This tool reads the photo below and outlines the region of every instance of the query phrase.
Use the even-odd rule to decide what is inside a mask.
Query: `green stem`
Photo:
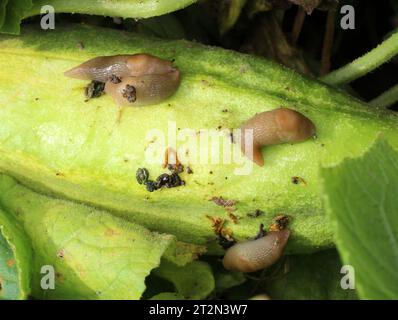
[[[369,102],[369,104],[373,105],[374,106],[382,107],[386,108],[392,105],[398,101],[398,84],[395,85],[388,90],[383,93],[379,96]]]
[[[386,62],[393,57],[398,54],[398,31],[395,31],[389,38],[383,42],[378,46],[366,54],[343,67],[332,72],[320,78],[320,80],[328,84],[335,85],[339,85],[348,83],[366,74]]]

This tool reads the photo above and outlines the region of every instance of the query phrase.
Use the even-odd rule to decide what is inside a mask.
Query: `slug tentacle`
[[[243,153],[250,159],[260,166],[264,166],[264,161],[261,150],[262,146],[291,142],[298,142],[306,140],[315,135],[316,129],[312,121],[297,111],[286,108],[279,108],[277,109],[257,114],[246,122],[241,127],[241,134],[240,143]]]
[[[147,54],[137,54],[133,55],[121,55],[98,57],[89,60],[81,64],[80,65],[65,72],[64,75],[73,78],[85,80],[92,80],[106,82],[110,77],[115,76],[121,78],[128,76],[139,76],[153,74],[162,74],[171,72],[175,70],[172,65],[171,61],[161,59],[157,57]]]
[[[175,93],[179,84],[180,74],[178,70],[163,74],[155,74],[145,75],[138,77],[131,77],[131,76],[122,78],[121,82],[115,83],[108,81],[105,86],[105,93],[112,96],[116,104],[121,105],[142,106],[152,104],[156,104],[166,99]]]
[[[265,236],[256,240],[247,241],[236,244],[227,250],[223,259],[223,264],[226,270],[245,272],[245,273],[254,272],[269,267],[278,261],[283,254],[288,239],[290,234],[290,230],[284,229],[283,230],[270,232]]]

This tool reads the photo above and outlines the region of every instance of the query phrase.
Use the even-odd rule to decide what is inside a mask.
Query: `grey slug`
[[[225,269],[233,271],[238,271],[246,273],[253,272],[269,267],[278,261],[282,256],[290,234],[289,229],[285,229],[278,231],[272,231],[263,237],[255,240],[251,240],[238,243],[229,248],[226,252],[223,259],[223,265]]]
[[[89,60],[65,72],[65,76],[78,79],[105,82],[105,92],[113,97],[114,101],[119,105],[142,106],[161,102],[174,94],[179,85],[180,79],[180,71],[172,65],[172,61],[164,60],[149,54],[136,54],[132,55],[121,55],[97,57]]]

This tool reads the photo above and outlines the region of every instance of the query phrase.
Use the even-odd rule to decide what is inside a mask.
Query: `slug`
[[[223,265],[226,270],[237,271],[246,273],[253,272],[269,267],[278,261],[283,254],[288,239],[290,234],[290,230],[284,229],[283,230],[270,232],[265,236],[256,240],[252,240],[238,243],[234,245],[227,250],[223,259]]]
[[[176,70],[172,65],[171,61],[161,59],[157,57],[147,54],[136,54],[134,55],[121,55],[97,57],[89,60],[65,72],[64,75],[68,77],[84,80],[93,80],[103,82],[105,82],[113,76],[120,78],[128,76],[138,77],[140,76],[154,74],[163,74],[175,71]]]
[[[150,74],[137,77],[132,77],[130,76],[122,78],[120,82],[116,83],[111,81],[106,82],[105,87],[105,93],[113,97],[115,103],[121,106],[127,105],[136,106],[142,106],[152,104],[156,104],[166,99],[175,93],[178,87],[180,78],[180,74],[178,70],[174,70],[174,71],[162,74]]]
[[[264,160],[261,151],[262,146],[292,142],[298,142],[303,141],[315,136],[316,130],[314,123],[309,119],[297,111],[286,108],[280,108],[257,114],[242,125],[240,129],[241,133],[240,145],[243,153],[250,159],[260,166],[264,166]],[[247,129],[253,129],[253,150],[247,147]]]

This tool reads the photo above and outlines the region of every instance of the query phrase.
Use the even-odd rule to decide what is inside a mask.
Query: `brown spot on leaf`
[[[212,224],[212,228],[215,234],[216,233],[217,235],[221,234],[221,229],[222,231],[225,221],[226,220],[220,217],[215,217],[207,215],[206,216],[210,221],[211,219]]]
[[[10,268],[14,266],[15,262],[15,260],[14,259],[10,259],[8,260],[7,261],[7,266],[10,267]]]
[[[104,233],[105,236],[108,237],[112,237],[116,235],[120,235],[119,234],[116,230],[109,228],[107,228]]]
[[[291,179],[292,183],[295,184],[302,184],[300,185],[306,186],[307,184],[305,180],[301,177],[297,176],[293,176]]]
[[[279,215],[278,215],[274,218],[274,222],[270,225],[269,230],[270,231],[278,231],[282,230],[286,228],[290,220],[290,217],[286,215],[282,214]]]
[[[236,224],[238,223],[238,219],[240,219],[230,211],[228,211],[228,216],[233,223]]]
[[[232,200],[224,199],[220,196],[221,197],[213,197],[209,200],[212,201],[216,204],[216,205],[226,207],[231,207],[235,206],[237,202],[236,200]]]
[[[66,250],[62,249],[57,253],[57,257],[61,258],[62,259],[63,259],[65,255],[65,251]]]

